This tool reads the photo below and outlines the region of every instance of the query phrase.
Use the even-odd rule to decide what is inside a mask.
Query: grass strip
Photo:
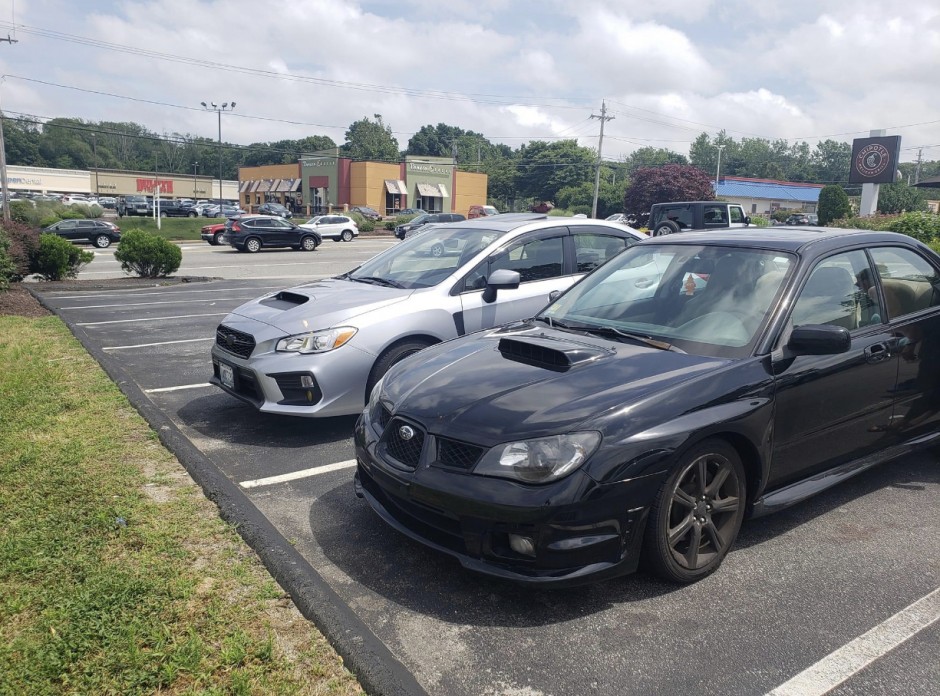
[[[224,223],[225,219],[217,219],[201,217],[195,218],[163,218],[160,222],[160,227],[158,231],[156,222],[153,218],[130,216],[113,220],[120,228],[123,234],[132,229],[140,229],[155,234],[171,241],[183,241],[200,240],[200,234],[202,226],[218,223]]]
[[[110,380],[57,318],[0,317],[0,490],[0,694],[49,694],[72,693],[141,694],[154,692],[228,694],[360,694],[360,686],[319,632],[298,612],[236,532],[218,516],[216,509]]]

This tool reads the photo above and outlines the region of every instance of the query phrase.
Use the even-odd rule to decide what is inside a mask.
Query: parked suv
[[[289,247],[296,250],[313,251],[321,244],[321,238],[315,231],[300,227],[278,216],[250,215],[242,215],[232,219],[231,225],[226,224],[222,239],[239,251],[255,253],[266,247]]]
[[[584,275],[644,236],[624,226],[597,220],[502,215],[432,227],[390,248],[345,274],[265,295],[232,311],[218,327],[212,352],[213,384],[264,412],[309,417],[349,415],[360,412],[374,386],[394,363],[430,345],[505,322],[535,315],[548,302],[551,294],[564,291]],[[446,252],[434,254],[437,244]]]
[[[424,225],[453,222],[457,222],[466,220],[464,215],[452,213],[423,213],[404,224],[396,226],[395,231],[395,236],[399,239],[403,240],[408,232],[416,229]]]
[[[142,216],[147,217],[150,213],[150,209],[147,197],[142,195],[130,195],[118,197],[116,208],[119,217],[128,216]]]
[[[160,198],[158,202],[151,202],[150,209],[152,212],[154,206],[158,206],[159,210],[159,216],[163,218],[170,217],[190,217],[194,218],[199,215],[193,203]]]
[[[305,223],[301,224],[300,227],[313,230],[323,239],[348,242],[359,235],[359,229],[354,219],[345,215],[320,215],[312,218]]]
[[[717,201],[693,201],[654,204],[651,209],[648,227],[654,237],[689,230],[699,230],[749,226],[751,221],[740,205]]]
[[[106,248],[113,242],[118,242],[121,238],[120,229],[112,223],[102,220],[65,219],[55,223],[43,229],[42,233],[52,233],[74,242],[88,242],[99,248]]]

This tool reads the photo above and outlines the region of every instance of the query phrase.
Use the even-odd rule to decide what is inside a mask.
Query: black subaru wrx
[[[588,275],[534,318],[433,346],[395,365],[377,385],[355,428],[356,490],[387,523],[412,538],[456,557],[467,569],[532,584],[573,584],[632,572],[643,557],[654,572],[673,582],[693,582],[716,570],[735,541],[743,520],[790,506],[877,463],[938,442],[940,419],[940,257],[910,237],[888,233],[808,228],[695,232],[643,240]]]

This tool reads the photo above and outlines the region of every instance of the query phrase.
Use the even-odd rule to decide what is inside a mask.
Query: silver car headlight
[[[473,470],[475,474],[503,477],[517,480],[528,483],[546,483],[562,478],[582,465],[597,448],[601,441],[600,432],[587,431],[519,441],[499,445],[489,450]]]
[[[330,329],[305,333],[295,335],[279,340],[276,346],[277,352],[293,352],[305,354],[326,352],[338,348],[346,343],[357,333],[357,329],[353,327],[338,327]]]

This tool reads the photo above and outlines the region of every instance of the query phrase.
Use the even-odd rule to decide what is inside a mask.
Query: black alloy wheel
[[[712,439],[701,443],[681,457],[678,465],[662,487],[651,509],[645,540],[646,560],[657,575],[672,582],[689,583],[703,578],[718,568],[737,537],[745,513],[746,489],[744,469],[738,453],[724,440]]]
[[[111,240],[106,234],[100,234],[95,237],[93,241],[94,245],[98,248],[106,248],[111,245]]]

